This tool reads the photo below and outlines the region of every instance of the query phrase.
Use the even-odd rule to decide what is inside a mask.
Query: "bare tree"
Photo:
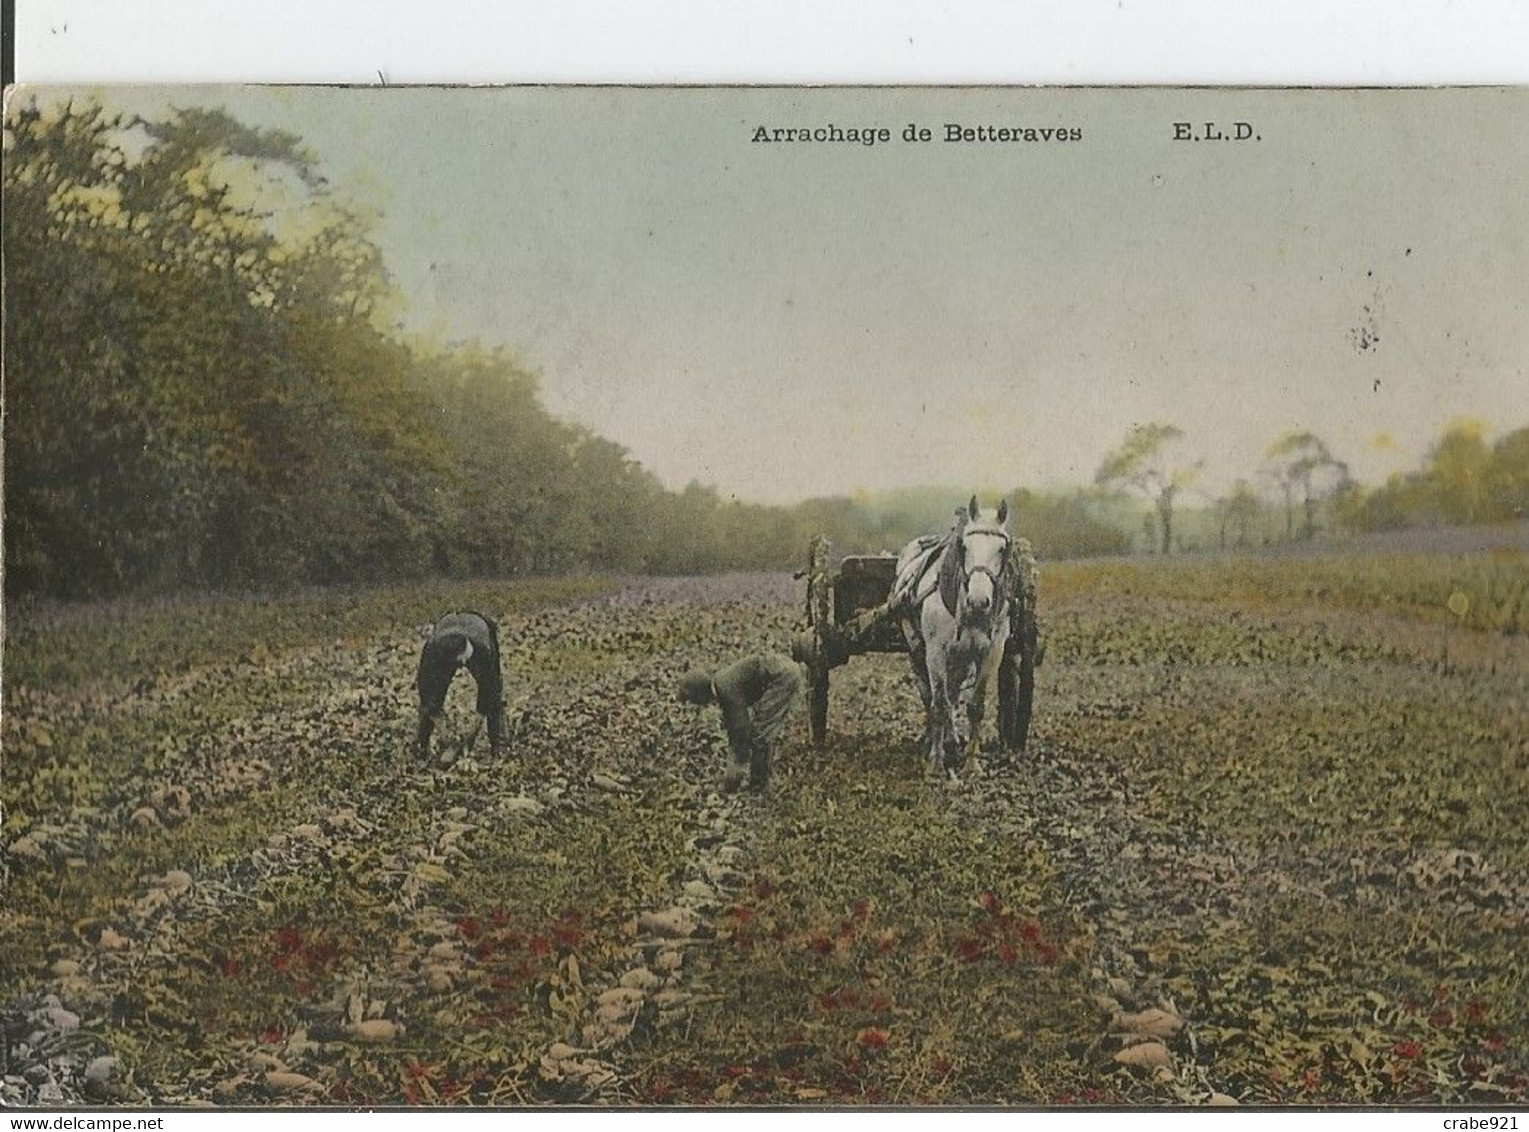
[[[1107,455],[1095,474],[1095,485],[1136,491],[1152,503],[1156,512],[1161,554],[1168,554],[1172,546],[1172,520],[1176,495],[1194,481],[1203,465],[1203,460],[1185,462],[1174,453],[1184,433],[1172,424],[1151,423],[1132,427],[1123,443]]]
[[[1229,529],[1235,532],[1234,546],[1241,548],[1247,545],[1249,523],[1258,516],[1260,508],[1259,498],[1246,479],[1238,479],[1230,492],[1214,500],[1213,505],[1218,521],[1219,549],[1226,550]]]
[[[1267,449],[1265,472],[1280,489],[1284,500],[1287,539],[1294,539],[1294,511],[1297,498],[1302,502],[1304,514],[1301,536],[1310,540],[1316,531],[1316,511],[1321,499],[1349,482],[1348,465],[1333,456],[1324,441],[1308,430],[1286,432]]]

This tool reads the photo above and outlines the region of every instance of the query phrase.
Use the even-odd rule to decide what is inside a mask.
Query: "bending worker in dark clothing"
[[[751,788],[762,789],[768,781],[770,757],[802,696],[803,680],[799,666],[787,656],[774,652],[764,652],[741,659],[711,674],[693,671],[682,678],[679,691],[681,701],[700,706],[716,703],[720,706],[730,748],[730,763],[722,788],[730,793],[741,786],[747,774]]]
[[[417,744],[421,756],[428,755],[430,740],[436,718],[441,714],[449,687],[459,668],[466,667],[475,680],[477,691],[477,712],[487,718],[491,750],[497,754],[502,748],[504,740],[503,686],[496,624],[490,617],[474,612],[462,611],[445,614],[427,632],[417,674],[420,708]]]

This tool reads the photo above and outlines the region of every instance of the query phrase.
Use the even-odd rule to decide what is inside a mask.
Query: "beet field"
[[[1520,553],[1156,561],[1042,565],[1041,612],[1046,645],[1029,751],[999,758],[990,717],[983,756],[952,784],[929,774],[918,747],[922,714],[902,656],[865,656],[834,672],[827,744],[813,749],[800,718],[765,795],[720,795],[725,750],[717,713],[678,704],[673,685],[683,670],[784,643],[800,619],[800,583],[784,576],[478,583],[344,593],[7,609],[3,720],[5,897],[0,912],[0,1098],[8,1105],[1009,1105],[1524,1104],[1529,1073],[1529,569]],[[411,753],[418,624],[449,607],[477,607],[500,618],[511,745],[493,759],[459,676],[428,762]]]

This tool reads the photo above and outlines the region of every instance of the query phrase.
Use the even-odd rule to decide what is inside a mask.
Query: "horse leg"
[[[946,769],[953,774],[967,759],[977,753],[978,739],[982,710],[982,668],[970,662],[970,658],[953,655],[945,679],[949,695],[947,709],[950,722],[944,755]]]
[[[985,713],[985,697],[986,681],[974,678],[965,694],[968,728],[967,757],[974,758],[979,755],[981,728]]]
[[[927,669],[927,655],[923,642],[911,624],[905,623],[903,627],[904,638],[908,646],[908,655],[914,680],[927,715],[931,702],[931,692],[930,681]]]
[[[962,685],[947,675],[943,682],[941,709],[944,724],[941,739],[940,761],[947,775],[953,778],[964,761],[965,753],[958,725],[964,697]]]
[[[918,667],[919,685],[924,711],[924,739],[926,746],[932,749],[938,741],[939,720],[937,698],[933,691],[927,670],[921,662]]]
[[[911,657],[915,680],[923,706],[927,709],[930,705],[932,697],[931,685],[927,670],[927,662],[924,654],[922,650]]]
[[[943,679],[937,671],[931,670],[928,676],[930,687],[930,698],[926,708],[926,734],[929,762],[937,770],[942,766],[945,743],[948,730],[948,700]]]

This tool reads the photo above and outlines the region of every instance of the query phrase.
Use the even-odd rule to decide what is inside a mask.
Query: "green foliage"
[[[1453,525],[1521,521],[1529,516],[1529,427],[1507,433],[1488,447],[1483,423],[1468,420],[1452,423],[1433,447],[1419,471],[1393,477],[1383,485],[1370,491],[1356,491],[1341,502],[1340,518],[1348,528],[1361,531],[1395,529],[1416,526]]]
[[[1101,517],[1095,503],[1084,493],[1046,495],[1022,489],[1012,494],[1010,528],[1029,540],[1050,559],[1075,559],[1127,554],[1131,551],[1131,534]]]
[[[17,98],[6,129],[7,588],[13,593],[99,594],[132,590],[365,579],[422,571],[421,529],[429,520],[432,487],[446,476],[407,350],[383,337],[367,320],[389,285],[358,222],[333,205],[295,138],[247,129],[216,112],[180,111],[163,123],[128,120],[91,105],[43,106]],[[319,236],[306,236],[269,201],[268,182],[285,178],[297,184],[302,202],[295,212],[319,225]]]
[[[1515,785],[1525,768],[1520,714],[1527,572],[1522,558],[1379,558],[1059,565],[1046,574],[1048,653],[1047,713],[1037,717],[1040,737],[1113,769],[1143,801],[1144,826],[1186,843],[1180,873],[1203,869],[1204,889],[1185,896],[1184,909],[1221,909],[1192,940],[1171,924],[1145,935],[1142,953],[1187,1014],[1205,1019],[1196,1040],[1215,1064],[1220,1088],[1247,1103],[1498,1103],[1524,1089],[1523,1056],[1513,1035],[1529,1005],[1519,971],[1516,913],[1506,913],[1507,891],[1529,867]]]

